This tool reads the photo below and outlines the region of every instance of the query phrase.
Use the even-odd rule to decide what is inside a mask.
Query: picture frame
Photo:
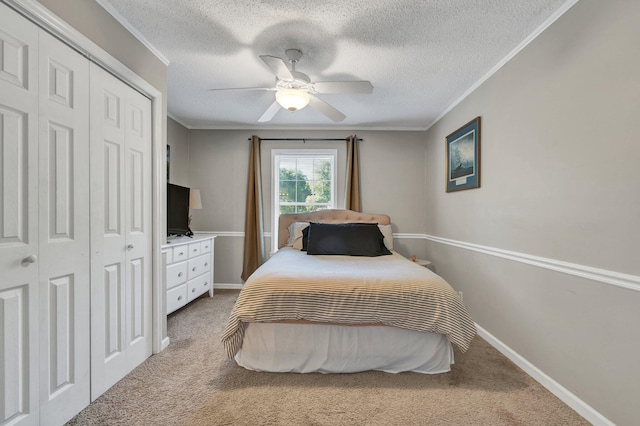
[[[478,116],[450,134],[446,138],[446,146],[445,150],[446,154],[445,162],[446,178],[446,192],[452,192],[480,187],[480,158],[481,136],[481,118]]]
[[[170,146],[168,143],[166,146],[166,179],[168,183],[170,179]]]

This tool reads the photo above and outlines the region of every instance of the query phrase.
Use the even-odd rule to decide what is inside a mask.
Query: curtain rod
[[[260,138],[260,140],[265,141],[304,141],[302,142],[311,141],[345,141],[348,139],[346,138]],[[363,139],[359,138],[358,137],[357,141],[363,141]],[[249,141],[251,141],[251,138],[248,138]]]

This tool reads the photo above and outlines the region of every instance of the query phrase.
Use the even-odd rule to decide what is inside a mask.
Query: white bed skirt
[[[376,370],[394,373],[409,371],[430,374],[444,373],[450,371],[450,365],[454,363],[454,355],[452,347],[445,335],[421,332],[385,326],[348,326],[309,324],[252,323],[246,324],[242,347],[235,357],[236,363],[249,370],[273,372],[322,373],[349,373],[372,370]]]

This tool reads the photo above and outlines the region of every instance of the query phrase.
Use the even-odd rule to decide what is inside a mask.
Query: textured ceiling
[[[170,114],[191,128],[347,128],[424,129],[456,101],[548,19],[567,7],[567,0],[296,0],[107,0],[98,0],[119,19],[123,18],[168,60],[168,108]],[[276,84],[272,72],[260,59],[259,54],[283,57],[287,48],[298,48],[305,54],[295,68],[309,75],[312,81],[349,80],[370,80],[374,87],[373,94],[324,94],[318,96],[345,114],[347,118],[342,123],[335,123],[309,107],[296,112],[280,110],[270,123],[257,123],[258,119],[274,100],[274,91],[209,91],[210,88],[246,87],[270,87]]]

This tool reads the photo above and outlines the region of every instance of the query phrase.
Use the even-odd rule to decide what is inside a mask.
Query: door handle
[[[30,255],[21,260],[21,264],[23,267],[27,267],[28,265],[36,262],[37,260],[37,256],[35,255]]]
[[[127,245],[127,249],[130,251],[131,250],[135,247],[133,243],[131,243]]]

